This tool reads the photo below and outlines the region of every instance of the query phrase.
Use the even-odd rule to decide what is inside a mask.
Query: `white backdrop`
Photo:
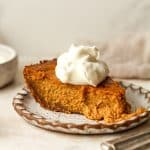
[[[129,31],[133,32],[150,31],[150,0],[112,0],[114,1],[106,0],[41,0],[0,0],[0,38],[2,43],[5,43],[13,47],[17,50],[20,55],[25,56],[47,56],[58,55],[64,50],[68,48],[71,43],[75,43],[84,41],[98,42],[112,38],[123,32]]]

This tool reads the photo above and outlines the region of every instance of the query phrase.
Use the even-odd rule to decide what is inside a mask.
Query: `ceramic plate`
[[[149,119],[150,109],[150,91],[138,86],[124,82],[120,82],[120,83],[126,90],[126,100],[131,104],[132,110],[133,111],[138,107],[143,107],[147,109],[148,109],[148,111],[133,117],[129,119],[114,123],[109,124],[104,122],[105,121],[96,121],[90,120],[86,118],[82,115],[76,114],[69,114],[58,112],[50,111],[43,108],[37,103],[35,101],[30,95],[28,91],[24,88],[19,92],[17,94],[14,98],[13,100],[13,104],[14,108],[19,115],[28,122],[33,125],[40,127],[44,129],[62,132],[76,134],[96,134],[113,133],[126,130],[137,126],[141,124]]]

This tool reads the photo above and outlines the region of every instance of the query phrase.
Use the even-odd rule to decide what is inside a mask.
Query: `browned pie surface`
[[[135,113],[130,114],[130,106],[125,100],[125,89],[120,86],[119,84],[108,77],[105,81],[96,87],[94,87],[87,85],[78,85],[64,84],[56,78],[55,73],[56,60],[52,60],[50,61],[44,61],[39,64],[31,65],[25,67],[24,72],[24,77],[28,87],[37,102],[39,102],[41,106],[50,110],[59,111],[67,113],[77,113],[84,114],[87,118],[96,120],[100,120],[104,119],[107,122],[113,122],[128,118],[137,114],[146,111],[140,107]]]

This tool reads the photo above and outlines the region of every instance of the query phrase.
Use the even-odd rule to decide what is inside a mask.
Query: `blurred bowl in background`
[[[17,71],[18,61],[16,51],[12,48],[8,46],[1,44],[0,45],[0,88],[1,88],[12,82],[15,77]]]

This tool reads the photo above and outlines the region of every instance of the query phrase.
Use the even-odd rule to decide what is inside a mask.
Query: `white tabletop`
[[[143,128],[149,124],[149,122],[144,124],[139,127],[136,128],[122,133],[106,135],[83,136],[81,135],[74,135],[59,133],[47,131],[44,130],[33,126],[25,122],[14,110],[12,106],[12,100],[15,95],[17,91],[23,87],[23,83],[20,77],[20,75],[18,75],[16,81],[12,84],[6,88],[0,89],[0,149],[3,150],[42,150],[50,150],[48,149],[57,150],[100,150],[100,144],[101,142],[121,135],[126,134],[126,132],[131,132],[134,130],[138,130],[142,128]],[[149,80],[145,81],[137,80],[131,80],[128,82],[131,82],[142,86],[148,89],[150,89],[150,82]],[[23,61],[21,65],[25,64],[23,63]],[[20,71],[22,68],[21,66]]]

